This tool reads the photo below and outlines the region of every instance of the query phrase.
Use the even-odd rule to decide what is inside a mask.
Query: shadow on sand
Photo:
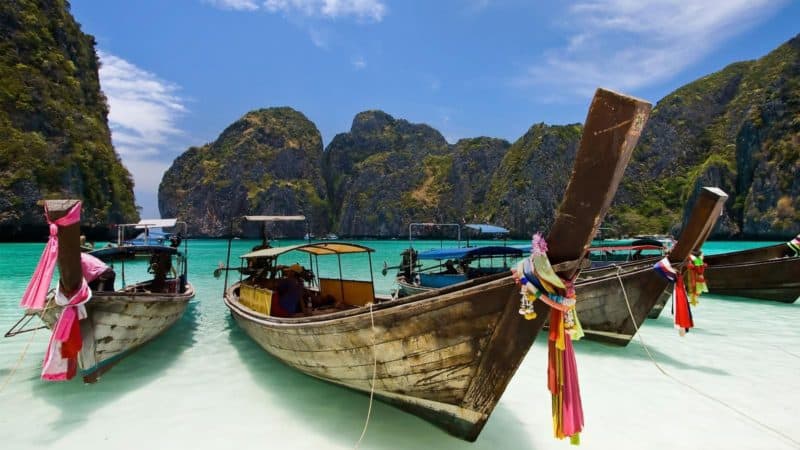
[[[313,425],[310,432],[319,433],[345,447],[353,446],[358,439],[365,423],[369,400],[367,395],[305,375],[270,355],[241,330],[232,317],[228,316],[229,340],[257,385],[272,395],[281,408],[301,418],[305,422]],[[446,450],[451,449],[496,449],[500,448],[529,449],[534,448],[527,435],[521,432],[520,422],[500,402],[477,441],[470,443],[453,437],[430,423],[394,407],[376,400],[373,405],[372,414],[363,444],[364,448],[383,449],[413,448]]]
[[[195,341],[194,334],[197,328],[199,312],[197,300],[192,300],[188,304],[183,316],[171,327],[155,339],[137,349],[122,359],[95,384],[84,384],[79,376],[69,382],[51,383],[34,380],[33,395],[44,400],[60,409],[61,414],[39,424],[36,444],[51,445],[82,423],[89,421],[93,411],[157,379],[177,360],[178,356],[192,346]]]

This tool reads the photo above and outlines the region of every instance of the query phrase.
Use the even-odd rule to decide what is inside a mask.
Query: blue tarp
[[[467,257],[510,256],[518,257],[523,254],[523,250],[509,246],[486,246],[484,247],[474,247],[448,248],[432,250],[421,252],[417,255],[417,259],[426,260],[461,259]]]
[[[465,227],[474,230],[478,231],[485,234],[505,234],[509,233],[509,230],[499,226],[487,224],[466,224]]]

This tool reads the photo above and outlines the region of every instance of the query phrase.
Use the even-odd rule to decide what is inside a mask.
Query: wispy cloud
[[[388,9],[381,0],[265,0],[261,2],[254,0],[203,0],[204,2],[221,9],[248,11],[264,10],[273,13],[282,13],[290,15],[299,15],[309,17],[319,17],[333,19],[348,17],[370,22],[380,22],[387,13]]]
[[[367,63],[365,59],[361,56],[356,56],[351,59],[351,63],[355,70],[361,70],[367,67]]]
[[[570,6],[566,17],[556,19],[573,32],[562,47],[548,50],[542,55],[539,63],[529,66],[524,74],[515,80],[516,85],[562,88],[571,95],[589,95],[598,85],[621,90],[631,90],[667,80],[709,54],[722,42],[774,13],[786,0],[644,0],[588,0],[578,2]]]
[[[109,104],[109,121],[115,148],[134,178],[137,194],[137,200],[141,201],[142,195],[148,196],[156,193],[162,175],[168,166],[164,156],[171,161],[171,153],[168,149],[174,139],[183,133],[177,126],[177,119],[187,112],[184,99],[177,94],[179,87],[117,56],[100,50],[101,66],[99,72],[101,85]]]
[[[253,11],[259,8],[258,2],[255,0],[203,0],[204,2],[216,7],[223,9],[243,11]]]

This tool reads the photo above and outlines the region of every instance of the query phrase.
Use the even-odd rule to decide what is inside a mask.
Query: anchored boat
[[[706,267],[705,274],[710,294],[728,295],[790,303],[795,302],[800,295],[800,256],[790,243],[734,252],[704,256]],[[793,240],[800,242],[800,236]]]
[[[624,346],[628,344],[655,305],[669,296],[667,292],[668,283],[652,269],[658,257],[618,265],[613,265],[583,271],[576,287],[578,298],[576,309],[587,338],[593,339]],[[718,188],[702,188],[689,219],[678,241],[672,248],[668,256],[674,267],[682,267],[684,261],[690,256],[693,249],[700,248],[715,224],[728,196]]]
[[[49,279],[40,276],[48,270],[40,263],[41,273],[38,269],[23,301],[27,318],[37,314],[47,326],[54,330],[42,375],[46,380],[66,380],[80,372],[86,382],[92,382],[130,352],[153,339],[179,320],[196,291],[187,280],[186,241],[182,253],[177,247],[150,245],[113,247],[92,252],[95,256],[82,255],[80,250],[79,225],[81,201],[73,200],[46,200],[45,206],[52,233],[57,227],[57,233],[52,235],[45,254],[53,247],[57,248],[57,262],[61,276],[58,290],[43,298],[49,286]],[[149,256],[148,270],[153,278],[147,281],[125,286],[125,261],[139,255]],[[115,291],[114,285],[118,273],[104,262],[116,262],[120,264],[123,287]],[[22,320],[5,335],[11,336],[27,330],[14,329]],[[72,357],[60,360],[59,351]]]
[[[309,314],[292,317],[276,317],[248,306],[241,296],[246,284],[236,283],[225,290],[224,300],[236,321],[249,336],[268,352],[303,373],[364,392],[374,391],[375,396],[430,421],[462,439],[475,441],[548,316],[549,307],[543,302],[533,302],[537,317],[527,321],[519,312],[520,288],[509,274],[497,274],[426,293],[390,300],[375,298],[370,289],[349,289],[346,283],[333,284],[354,299],[340,302],[354,307],[321,312],[312,310]],[[592,102],[570,182],[547,241],[550,246],[548,257],[561,277],[571,279],[577,273],[595,232],[609,206],[651,108],[649,103],[599,88]],[[542,401],[542,407],[550,407],[550,401]],[[321,280],[318,289],[325,290]]]

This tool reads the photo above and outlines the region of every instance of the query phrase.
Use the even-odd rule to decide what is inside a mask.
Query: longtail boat
[[[666,292],[668,283],[653,270],[653,264],[658,258],[636,261],[618,266],[608,266],[603,268],[583,271],[580,279],[576,285],[578,300],[576,307],[582,326],[587,338],[624,346],[629,343],[656,303],[670,296]],[[702,188],[689,219],[677,243],[673,246],[668,255],[674,266],[680,266],[689,256],[693,249],[700,247],[710,233],[728,196],[717,188]]]
[[[45,205],[49,221],[57,225],[57,262],[60,274],[59,292],[72,293],[88,291],[90,298],[81,305],[71,302],[64,306],[65,301],[57,301],[55,292],[48,295],[43,306],[26,310],[27,315],[38,315],[49,328],[54,329],[54,336],[61,333],[63,324],[59,325],[62,316],[67,309],[76,316],[79,333],[72,344],[57,342],[62,348],[70,345],[79,347],[75,360],[70,360],[70,371],[48,374],[49,353],[45,361],[44,379],[61,381],[80,373],[86,382],[93,382],[126,355],[159,335],[180,319],[195,294],[194,288],[187,280],[187,266],[185,256],[177,247],[152,245],[114,247],[95,251],[97,261],[121,261],[124,285],[124,261],[145,253],[151,258],[147,269],[154,277],[147,281],[124,286],[117,291],[113,287],[117,273],[102,262],[89,269],[94,264],[81,255],[79,222],[80,202],[76,200],[46,200]],[[76,208],[78,221],[68,224],[58,224],[59,219],[69,214],[74,216]],[[58,294],[73,298],[79,294]],[[177,260],[177,268],[173,266],[173,257]],[[82,306],[86,312],[75,312]],[[56,341],[52,340],[48,352]]]
[[[800,258],[788,244],[780,244],[741,251],[704,256],[704,261],[707,266],[705,276],[710,293],[753,298],[789,303],[795,302],[800,295]]]
[[[475,441],[548,316],[549,306],[543,302],[534,302],[536,318],[528,321],[519,313],[520,288],[509,274],[497,274],[426,293],[371,303],[357,301],[349,303],[367,305],[302,317],[276,317],[256,311],[245,305],[248,290],[256,300],[259,294],[247,279],[225,288],[224,301],[238,325],[265,350],[288,365],[308,375],[364,392],[374,392],[375,396],[429,421],[461,439]],[[598,88],[590,107],[572,174],[564,198],[547,239],[550,246],[548,256],[559,276],[571,280],[577,272],[593,237],[610,204],[651,108],[650,103]],[[551,407],[547,400],[541,407]]]

